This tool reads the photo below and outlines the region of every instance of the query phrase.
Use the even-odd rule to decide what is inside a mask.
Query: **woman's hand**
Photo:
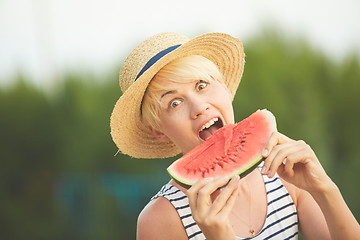
[[[205,179],[201,180],[195,184],[186,192],[189,199],[189,203],[192,213],[194,219],[208,240],[214,240],[212,239],[221,240],[221,239],[228,240],[235,239],[235,234],[229,220],[229,216],[238,195],[238,185],[240,177],[238,176],[234,176],[227,186],[219,190],[217,190],[228,182],[228,178]]]
[[[303,141],[295,141],[275,131],[270,137],[264,148],[263,156],[266,157],[262,171],[263,174],[268,174],[269,177],[273,177],[276,172],[286,181],[310,193],[312,197],[302,191],[298,198],[298,214],[300,223],[302,226],[303,235],[309,238],[320,239],[359,239],[360,233],[360,226],[343,199],[339,190],[327,175],[318,160],[312,149]],[[320,210],[323,216],[320,215]]]
[[[276,171],[285,181],[293,184],[299,188],[303,189],[309,192],[316,191],[321,191],[327,187],[332,183],[322,167],[311,147],[303,141],[295,141],[278,132],[274,132],[270,137],[263,150],[263,157],[266,157],[262,171],[263,174],[267,174],[269,177],[273,177]]]

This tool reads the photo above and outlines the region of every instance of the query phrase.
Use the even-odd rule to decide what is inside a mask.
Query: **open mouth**
[[[199,133],[199,137],[203,140],[205,140],[211,136],[219,129],[222,127],[223,127],[223,123],[221,119],[217,117],[216,117],[214,118],[213,118],[202,126],[200,129]]]

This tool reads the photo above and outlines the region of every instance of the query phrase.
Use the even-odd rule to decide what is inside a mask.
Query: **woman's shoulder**
[[[141,240],[144,239],[148,240],[155,239],[187,239],[187,236],[182,224],[181,220],[178,215],[176,210],[170,202],[170,201],[163,197],[158,197],[151,200],[145,207],[141,212],[138,218],[137,231],[137,239]]]

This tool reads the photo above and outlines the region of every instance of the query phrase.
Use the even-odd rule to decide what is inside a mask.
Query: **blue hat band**
[[[180,46],[182,45],[180,44],[168,48],[158,53],[149,60],[141,70],[135,79],[134,82],[147,70],[156,63],[156,62],[169,53],[173,51]]]

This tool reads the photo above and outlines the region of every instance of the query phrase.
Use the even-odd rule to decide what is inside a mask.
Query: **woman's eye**
[[[175,108],[182,103],[181,102],[180,100],[174,100],[170,102],[170,106],[171,108]]]
[[[208,83],[204,81],[199,81],[196,86],[196,90],[199,91],[205,88],[206,88],[206,87]]]

